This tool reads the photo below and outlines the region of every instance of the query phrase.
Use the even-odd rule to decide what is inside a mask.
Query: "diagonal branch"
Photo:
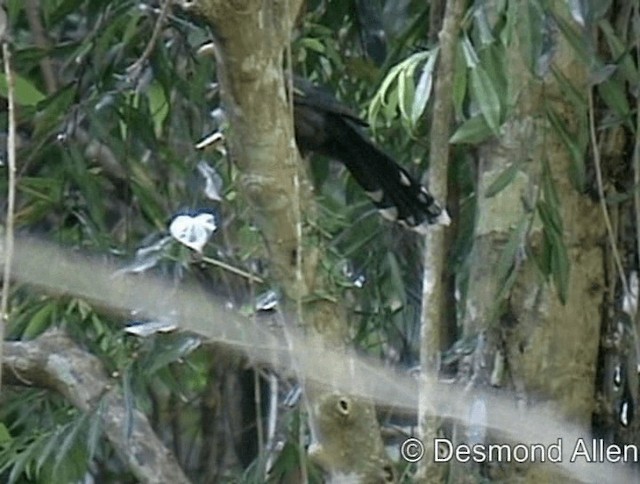
[[[93,411],[101,403],[103,409],[100,414],[106,436],[121,459],[141,482],[150,483],[168,482],[182,484],[190,483],[175,458],[157,437],[143,413],[133,409],[133,418],[129,419],[124,399],[119,389],[107,375],[99,359],[78,347],[71,339],[57,329],[46,333],[33,341],[4,343],[3,365],[7,384],[37,386],[57,391],[76,407],[85,412]]]

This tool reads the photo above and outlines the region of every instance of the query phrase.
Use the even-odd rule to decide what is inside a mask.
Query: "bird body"
[[[427,226],[433,224],[448,225],[450,220],[446,212],[435,200],[428,191],[403,168],[369,139],[362,128],[368,125],[350,109],[324,90],[315,86],[306,79],[295,77],[294,82],[294,120],[296,143],[303,156],[311,151],[339,161],[343,164],[377,207],[383,217],[402,224],[419,232],[424,232]]]
[[[369,126],[357,114],[327,91],[314,85],[306,79],[296,76],[294,80],[294,123],[296,143],[303,156],[311,152],[326,156],[343,164],[386,219],[397,222],[420,233],[424,233],[429,225],[447,225],[451,222],[448,214],[438,203],[425,187],[421,184],[391,157],[373,143],[364,132],[364,127]],[[215,134],[205,137],[196,147],[201,148],[221,138]]]

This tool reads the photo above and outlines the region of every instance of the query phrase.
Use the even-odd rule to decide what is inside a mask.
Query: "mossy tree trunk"
[[[283,70],[283,57],[301,0],[277,0],[266,2],[259,0],[196,0],[184,4],[210,23],[216,36],[218,77],[222,91],[222,98],[231,126],[228,138],[232,158],[240,172],[240,183],[244,194],[251,202],[270,254],[270,267],[274,282],[281,287],[289,302],[287,312],[297,313],[298,321],[308,333],[316,334],[324,343],[334,348],[344,346],[347,330],[345,313],[339,305],[321,296],[328,283],[317,263],[323,256],[323,249],[313,238],[306,220],[313,217],[312,192],[295,147],[290,107],[287,100]],[[308,452],[333,481],[349,475],[351,482],[390,482],[394,480],[393,470],[384,451],[373,404],[307,380],[305,387],[313,442]]]
[[[580,171],[550,120],[553,116],[572,134],[587,129],[587,71],[559,31],[552,33],[556,48],[550,69],[535,77],[531,68],[539,59],[526,56],[533,22],[526,2],[510,7],[509,17],[515,22],[505,52],[506,103],[511,105],[510,117],[502,126],[499,138],[484,145],[479,152],[476,231],[472,253],[464,317],[462,323],[465,336],[476,338],[476,350],[461,364],[459,377],[473,388],[476,384],[497,387],[514,393],[514,404],[529,406],[549,404],[570,421],[589,427],[593,410],[597,355],[605,287],[604,254],[605,227],[600,206],[578,188]],[[488,465],[477,471],[497,481],[512,482],[561,482],[552,467]],[[562,88],[559,78],[568,79],[586,101],[581,105],[572,102]],[[515,163],[513,179],[495,195],[496,182]],[[465,483],[472,477],[460,464],[454,471]]]

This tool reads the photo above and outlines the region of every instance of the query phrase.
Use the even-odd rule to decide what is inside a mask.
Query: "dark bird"
[[[380,211],[382,216],[422,233],[431,224],[449,225],[450,221],[448,214],[435,200],[431,194],[403,168],[373,143],[362,130],[367,124],[350,109],[325,90],[315,86],[306,79],[294,77],[294,121],[296,142],[300,151],[304,155],[310,152],[321,154],[344,164],[350,173]]]

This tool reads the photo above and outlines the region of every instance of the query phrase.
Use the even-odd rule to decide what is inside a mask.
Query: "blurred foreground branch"
[[[51,294],[70,294],[119,311],[137,311],[140,317],[165,318],[171,313],[181,330],[196,332],[209,342],[219,342],[243,352],[253,361],[267,364],[286,374],[295,375],[330,386],[337,391],[370,399],[380,405],[390,406],[410,412],[417,412],[418,383],[414,378],[352,353],[334,350],[320,345],[292,330],[285,341],[272,332],[231,311],[224,310],[224,303],[210,296],[190,291],[188,287],[178,289],[162,280],[144,276],[118,275],[118,267],[80,256],[78,252],[66,251],[52,245],[18,237],[15,249],[13,276],[16,282],[31,284]],[[470,424],[470,407],[474,399],[482,399],[487,406],[486,427],[501,431],[506,438],[527,444],[564,442],[563,452],[571,452],[577,439],[592,440],[588,430],[562,420],[557,408],[553,404],[516,408],[511,395],[498,395],[480,388],[473,388],[473,396],[457,385],[441,383],[432,378],[426,383],[422,397],[438,417],[455,419],[463,424]],[[87,354],[66,346],[53,344],[54,338],[47,336],[30,343],[4,343],[6,354],[3,365],[8,372],[18,371],[19,376],[37,383],[36,374],[29,374],[16,358],[29,356],[43,367],[57,360],[63,361],[71,355]],[[557,463],[572,478],[588,482],[634,482],[632,469],[622,464],[586,462],[581,458],[572,463],[567,454]],[[80,381],[92,388],[96,381],[101,382],[89,393],[96,398],[107,390],[106,379],[96,358],[78,359],[62,367],[75,376],[68,381],[77,386]],[[76,391],[60,390],[65,395],[77,395]],[[99,380],[81,376],[88,375],[102,375]],[[119,432],[115,422],[106,425],[116,426],[114,433]],[[66,386],[65,380],[59,379],[59,385]],[[119,401],[113,396],[114,406]],[[47,357],[52,352],[56,357]]]

